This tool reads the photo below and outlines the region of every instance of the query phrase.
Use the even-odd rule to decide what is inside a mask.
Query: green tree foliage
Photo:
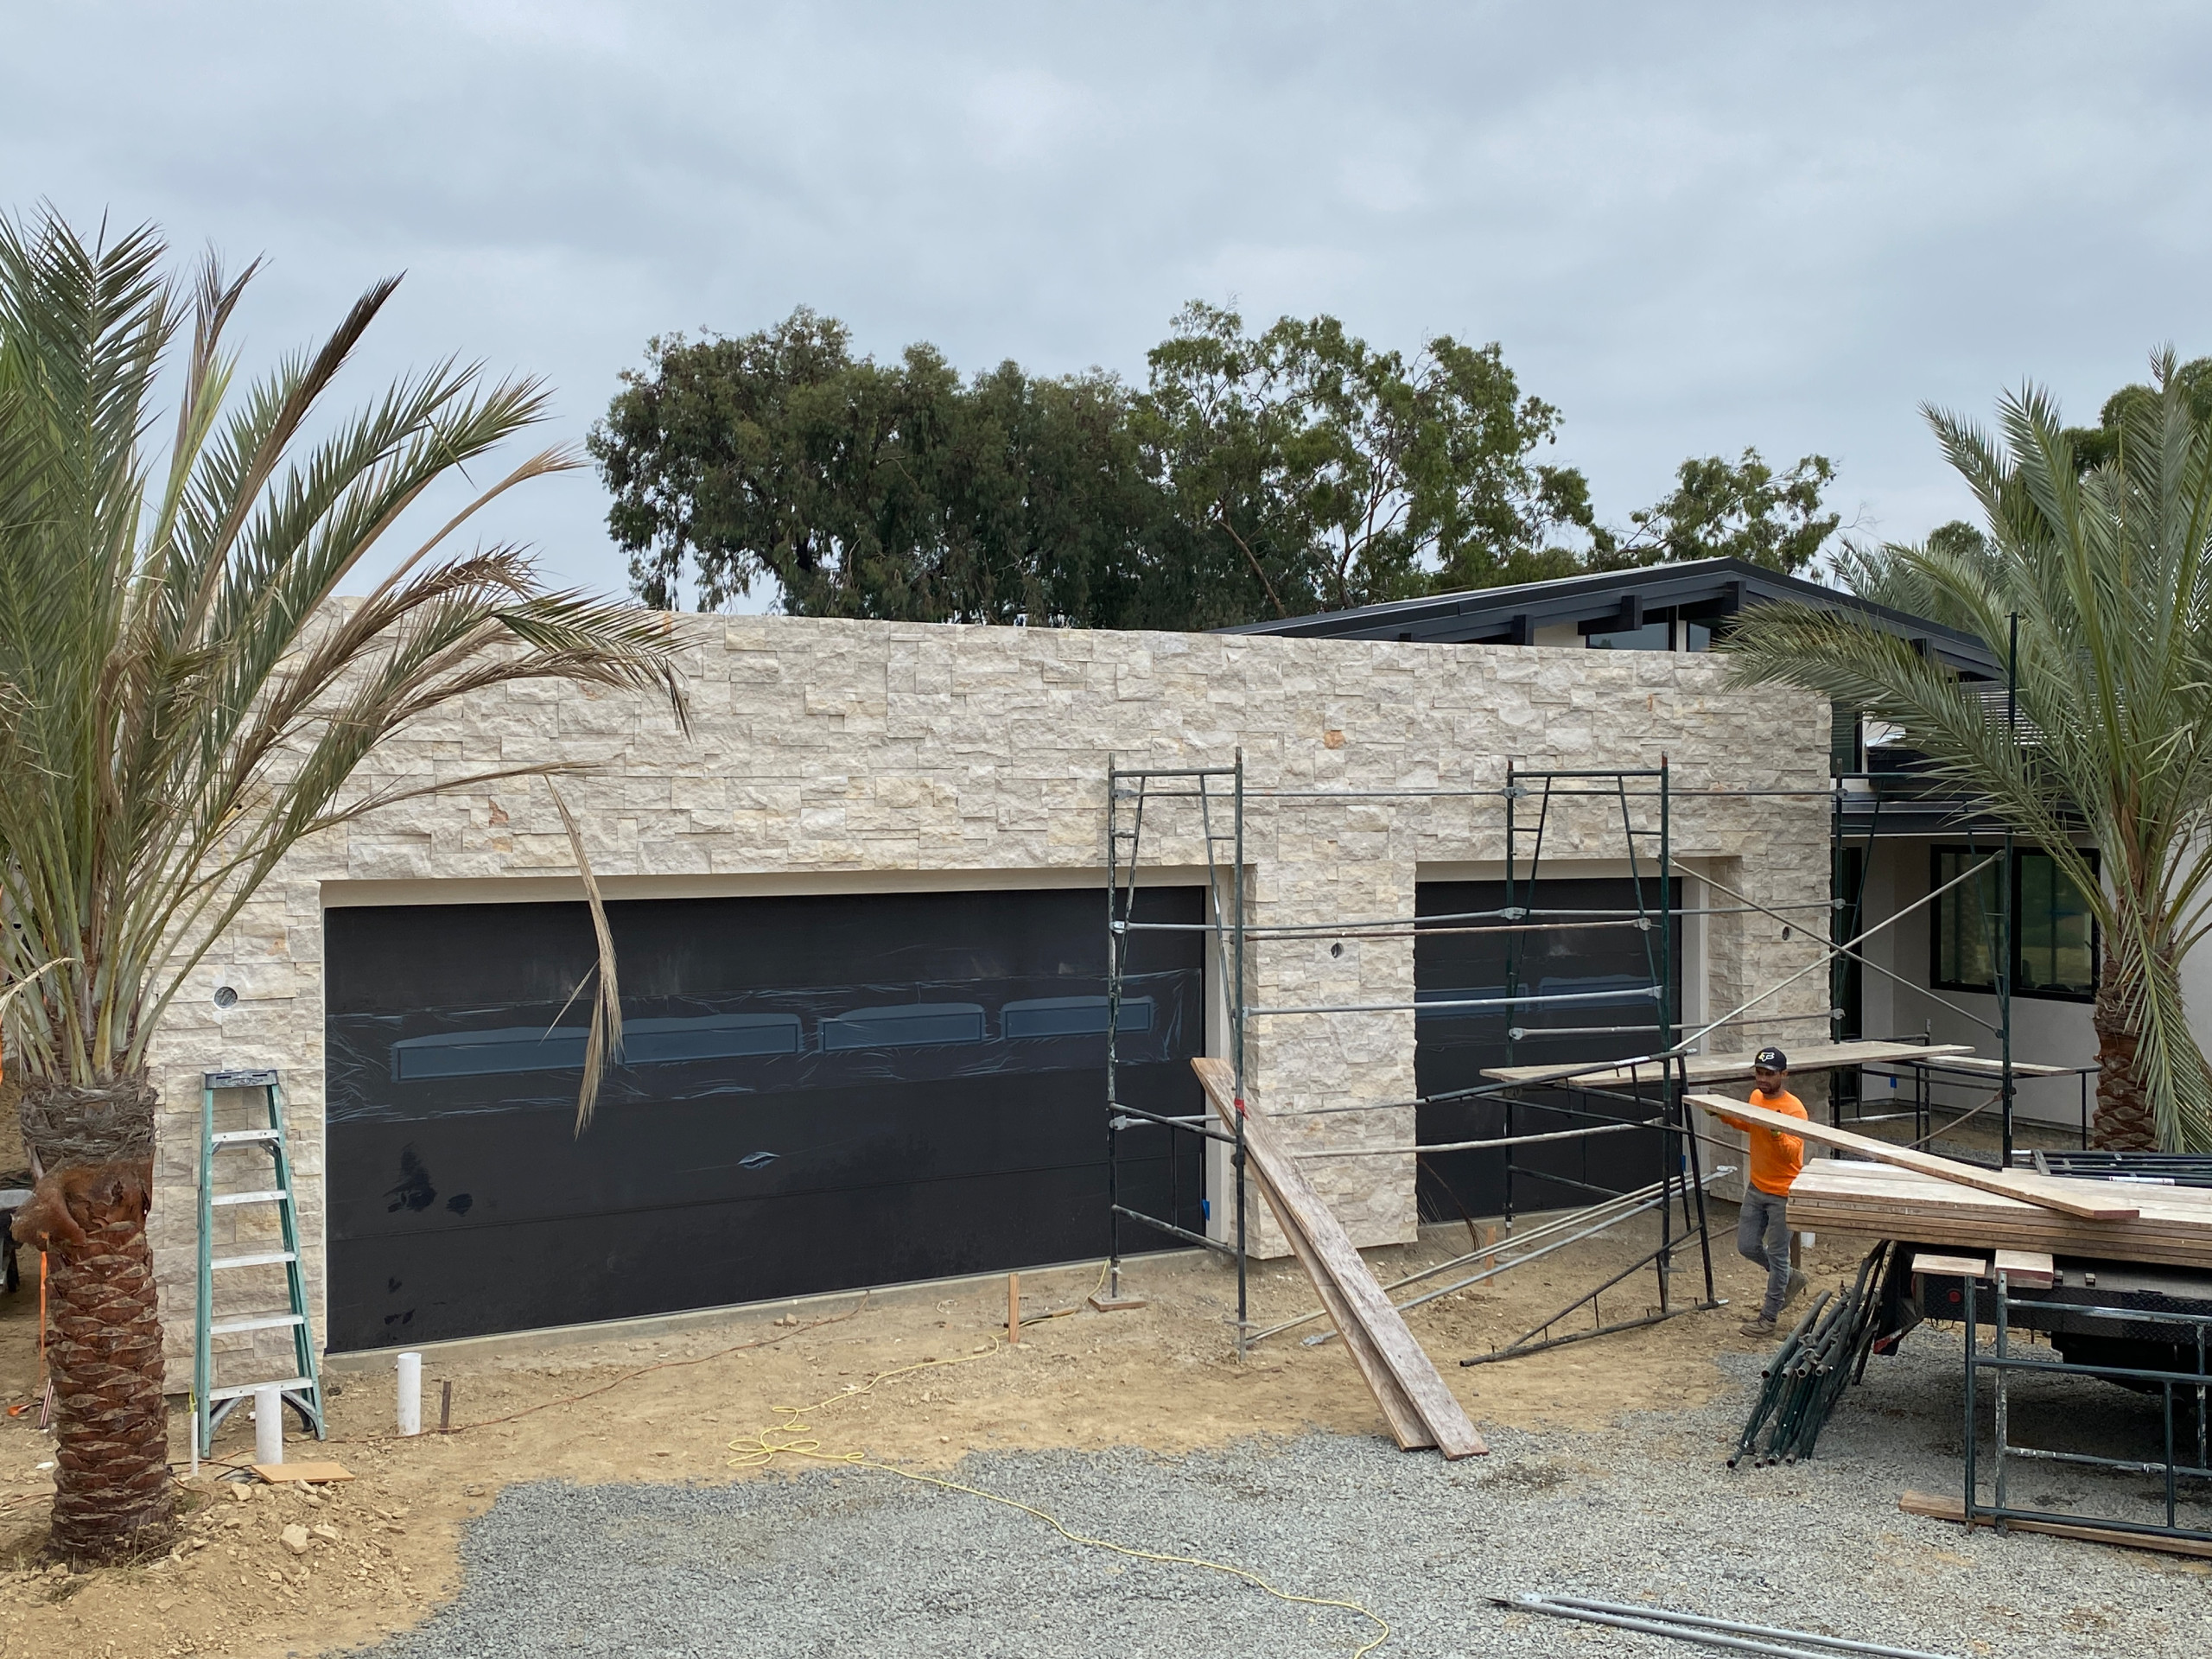
[[[1822,511],[1824,493],[1834,480],[1834,464],[1821,454],[1807,455],[1778,476],[1754,448],[1746,448],[1734,463],[1719,455],[1684,460],[1677,471],[1675,489],[1656,505],[1630,515],[1633,528],[1624,538],[1602,534],[1591,562],[1596,568],[1616,569],[1715,556],[1732,556],[1790,575],[1810,566],[1840,526],[1840,514]]]
[[[1255,334],[1235,310],[1192,302],[1151,353],[1141,390],[1102,372],[1058,379],[1029,376],[1011,361],[964,382],[931,346],[912,346],[893,364],[855,355],[842,325],[804,309],[750,336],[655,339],[588,442],[614,499],[609,524],[630,556],[634,591],[650,606],[721,607],[768,582],[793,613],[933,620],[1050,620],[1107,627],[1205,628],[1631,564],[1727,553],[1786,570],[1807,564],[1837,525],[1820,500],[1834,469],[1817,455],[1777,476],[1757,455],[1685,461],[1675,492],[1619,535],[1598,524],[1582,473],[1539,459],[1556,444],[1560,412],[1521,390],[1500,349],[1437,335],[1413,356],[1370,346],[1332,317],[1284,318]]]
[[[2084,470],[2116,460],[2127,416],[2157,406],[2162,399],[2161,388],[2134,382],[2113,393],[2101,407],[2096,427],[2067,429],[2066,435],[2078,466]],[[2212,358],[2200,358],[2178,365],[2173,372],[2173,384],[2196,416],[2200,419],[2212,418]]]
[[[1252,337],[1234,311],[1194,302],[1177,316],[1173,335],[1150,353],[1148,390],[1136,401],[1137,425],[1156,480],[1193,542],[1226,541],[1263,591],[1267,613],[1281,616],[1382,602],[1447,587],[1475,587],[1573,569],[1575,554],[1554,544],[1560,533],[1592,529],[1586,484],[1579,472],[1535,464],[1535,451],[1555,442],[1559,412],[1537,397],[1523,397],[1496,343],[1476,348],[1439,335],[1414,359],[1371,347],[1332,317],[1285,319]],[[1210,563],[1217,572],[1234,561],[1217,554]]]
[[[1853,578],[1881,600],[1962,627],[2002,652],[2017,616],[2018,732],[1992,702],[1893,635],[1854,616],[1777,606],[1729,643],[1740,681],[1796,683],[1900,726],[1911,747],[2050,855],[2084,896],[2100,927],[2104,956],[2093,1018],[2101,1045],[2097,1132],[2102,1145],[2212,1150],[2212,1084],[2181,998],[2180,965],[2212,930],[2212,420],[2193,378],[2168,353],[2156,360],[2152,385],[2107,404],[2107,458],[2086,458],[2048,396],[2032,388],[2002,403],[1997,436],[1940,410],[1928,413],[1947,458],[1975,493],[1985,525],[1948,525],[1920,546],[1891,546],[1860,559]],[[2077,816],[2101,858],[2094,868],[2075,843]]]

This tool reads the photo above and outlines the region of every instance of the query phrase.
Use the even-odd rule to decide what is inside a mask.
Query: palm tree
[[[52,1345],[60,1445],[51,1553],[76,1560],[117,1560],[162,1546],[173,1522],[157,1306],[146,1232],[156,1102],[148,1065],[166,1011],[185,980],[285,854],[306,839],[394,801],[562,767],[514,767],[434,783],[354,786],[356,767],[387,737],[453,699],[512,681],[552,678],[651,690],[677,698],[665,620],[540,587],[526,556],[509,545],[447,550],[478,512],[512,486],[574,463],[556,449],[531,455],[465,504],[358,600],[332,602],[425,491],[543,417],[541,389],[449,361],[391,385],[374,404],[306,435],[338,372],[396,284],[372,286],[319,350],[294,356],[238,396],[225,332],[252,272],[227,282],[211,257],[188,282],[164,275],[165,247],[151,230],[89,242],[48,213],[0,224],[0,1014],[26,1142],[45,1172],[16,1236],[51,1251]],[[605,1053],[620,1016],[603,931],[593,1046]],[[169,372],[179,400],[167,453],[148,455],[157,377]]]
[[[2017,728],[2003,704],[1976,694],[1903,639],[1853,618],[1796,607],[1768,608],[1727,644],[1739,683],[1793,683],[1903,727],[1909,742],[1991,813],[2046,850],[2083,895],[2102,933],[2102,962],[2094,1014],[2101,1066],[2095,1133],[2106,1147],[2212,1149],[2212,1084],[2183,1007],[2179,968],[2212,925],[2212,423],[2196,414],[2171,352],[2153,359],[2153,391],[2120,412],[2109,459],[2082,456],[2049,395],[2031,387],[2001,402],[1998,436],[1942,410],[1923,410],[1948,461],[1974,490],[1987,526],[1979,536],[1953,526],[1920,547],[1891,547],[1858,565],[1859,584],[1886,601],[1974,632],[2003,655],[2018,618]],[[2077,827],[2101,849],[2101,871],[2075,846]]]

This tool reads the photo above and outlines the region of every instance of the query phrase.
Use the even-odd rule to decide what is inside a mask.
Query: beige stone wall
[[[1109,752],[1125,765],[1226,765],[1241,747],[1253,789],[1497,791],[1510,760],[1532,768],[1672,766],[1675,851],[1766,904],[1825,899],[1828,861],[1825,799],[1713,796],[1706,790],[1825,789],[1827,728],[1824,703],[1789,691],[1728,692],[1715,659],[1652,653],[741,619],[682,620],[691,728],[632,695],[548,685],[509,687],[414,729],[374,760],[365,783],[416,785],[504,766],[559,760],[597,768],[563,784],[608,896],[1102,881],[1104,778]],[[243,916],[171,1012],[157,1054],[165,1095],[155,1238],[173,1352],[189,1346],[199,1072],[216,1067],[279,1066],[287,1084],[312,1284],[321,1285],[322,917],[326,904],[575,898],[571,853],[543,785],[526,781],[389,809],[296,854]],[[1254,799],[1246,823],[1253,922],[1408,915],[1422,871],[1466,874],[1499,867],[1505,850],[1497,798],[1440,793],[1386,799]],[[1255,1097],[1275,1110],[1414,1094],[1413,1018],[1407,1013],[1267,1019],[1255,1023],[1249,1053]],[[1410,939],[1259,943],[1247,974],[1260,1004],[1412,1000]],[[1317,1160],[1314,1177],[1362,1244],[1406,1241],[1416,1226],[1411,1157]],[[1718,1010],[1810,961],[1815,947],[1757,915],[1710,922],[1708,1006]],[[1554,805],[1545,838],[1545,868],[1562,876],[1622,859],[1618,808],[1588,801]],[[1405,1146],[1414,1139],[1411,1109],[1294,1119],[1300,1144]],[[1205,858],[1193,815],[1149,818],[1146,864],[1185,878]],[[1827,976],[1815,973],[1763,1008],[1798,1015],[1824,1006]],[[219,984],[239,993],[226,1013],[211,1001]]]

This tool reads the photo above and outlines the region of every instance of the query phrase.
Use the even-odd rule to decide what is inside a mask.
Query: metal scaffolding
[[[1120,1300],[1123,1220],[1232,1257],[1236,1275],[1236,1350],[1242,1355],[1249,1326],[1249,1281],[1246,1229],[1249,1197],[1244,1141],[1245,1050],[1244,956],[1246,933],[1243,756],[1240,748],[1231,767],[1122,769],[1109,756],[1106,852],[1108,876],[1108,1008],[1105,1068],[1109,1214],[1109,1300]],[[1119,1039],[1129,951],[1135,935],[1146,931],[1182,931],[1185,925],[1138,921],[1135,908],[1147,804],[1194,801],[1198,830],[1205,849],[1207,877],[1205,919],[1193,926],[1210,934],[1216,947],[1219,976],[1234,992],[1227,997],[1227,1053],[1235,1074],[1236,1122],[1230,1131],[1214,1126],[1205,1115],[1172,1116],[1135,1107],[1121,1099]],[[1230,1147],[1233,1208],[1232,1242],[1228,1243],[1122,1203],[1121,1157],[1124,1133],[1147,1128],[1166,1131],[1169,1137],[1170,1211],[1179,1213],[1175,1137],[1188,1135]],[[1168,808],[1186,817],[1191,808]]]
[[[1229,767],[1122,768],[1109,757],[1106,840],[1109,895],[1107,1119],[1110,1212],[1109,1296],[1119,1297],[1123,1221],[1229,1255],[1237,1271],[1236,1350],[1305,1322],[1300,1319],[1254,1332],[1249,1317],[1243,1106],[1249,1079],[1248,1033],[1254,1020],[1382,1013],[1440,1014],[1499,1010],[1507,1020],[1505,1064],[1530,1039],[1651,1036],[1646,1053],[1595,1061],[1630,1070],[1625,1089],[1567,1082],[1594,1062],[1397,1101],[1285,1110],[1283,1116],[1363,1113],[1492,1100],[1503,1109],[1503,1134],[1437,1145],[1356,1146],[1306,1152],[1306,1159],[1474,1152],[1502,1155],[1505,1225],[1510,1234],[1525,1180],[1581,1190],[1595,1200],[1535,1230],[1402,1280],[1393,1290],[1484,1261],[1476,1272],[1402,1305],[1425,1303],[1656,1211],[1661,1225],[1658,1246],[1501,1349],[1462,1363],[1487,1363],[1716,1307],[1704,1171],[1685,1102],[1685,1056],[1719,1021],[1682,1039],[1675,963],[1676,921],[1684,915],[1762,910],[1751,904],[1686,912],[1673,859],[1669,768],[1529,769],[1510,761],[1503,789],[1250,789],[1240,750]],[[1505,849],[1504,905],[1460,913],[1255,925],[1247,912],[1245,822],[1255,801],[1288,810],[1320,804],[1450,799],[1498,802]],[[1237,1111],[1231,1125],[1141,1109],[1121,1097],[1119,1038],[1131,939],[1140,932],[1204,931],[1212,942]],[[1439,938],[1457,934],[1502,934],[1507,969],[1503,995],[1404,1001],[1262,1004],[1251,1001],[1250,953],[1264,942]],[[1228,1147],[1233,1217],[1229,1240],[1206,1236],[1124,1203],[1123,1136],[1133,1132],[1195,1136]],[[1635,903],[1627,908],[1561,910],[1540,905],[1547,837],[1577,800],[1615,806]],[[1548,995],[1525,978],[1533,944],[1544,934],[1618,928],[1640,934],[1646,969],[1643,983],[1623,988]],[[1656,1179],[1626,1194],[1521,1165],[1519,1147],[1656,1129]],[[1200,923],[1138,920],[1135,900],[1147,836],[1195,830],[1205,850],[1207,912]],[[1657,1309],[1607,1322],[1600,1299],[1648,1267],[1656,1275]],[[1648,1004],[1651,1015],[1575,1027],[1542,1024],[1551,1010]],[[1686,1302],[1674,1290],[1679,1256],[1695,1247],[1702,1294]],[[1586,1308],[1589,1328],[1559,1329]],[[1546,1114],[1541,1127],[1522,1132],[1529,1114]]]

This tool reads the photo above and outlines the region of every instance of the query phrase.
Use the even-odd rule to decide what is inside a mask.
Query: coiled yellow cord
[[[872,1459],[864,1451],[826,1451],[805,1418],[827,1408],[870,1392],[885,1381],[920,1371],[965,1364],[997,1356],[1003,1345],[995,1338],[987,1348],[950,1359],[929,1359],[876,1374],[865,1383],[850,1386],[807,1407],[772,1407],[780,1421],[756,1434],[731,1440],[731,1468],[764,1468],[779,1457],[801,1458],[878,1471],[993,1503],[1032,1516],[1072,1542],[1143,1561],[1197,1567],[1236,1577],[1285,1604],[1345,1611],[1370,1621],[1377,1633],[1353,1651],[1352,1659],[1364,1659],[1390,1638],[1391,1627],[1382,1618],[1357,1601],[1303,1595],[1282,1590],[1247,1568],[1205,1558],[1148,1550],[1077,1533],[1047,1511],[988,1491]]]

